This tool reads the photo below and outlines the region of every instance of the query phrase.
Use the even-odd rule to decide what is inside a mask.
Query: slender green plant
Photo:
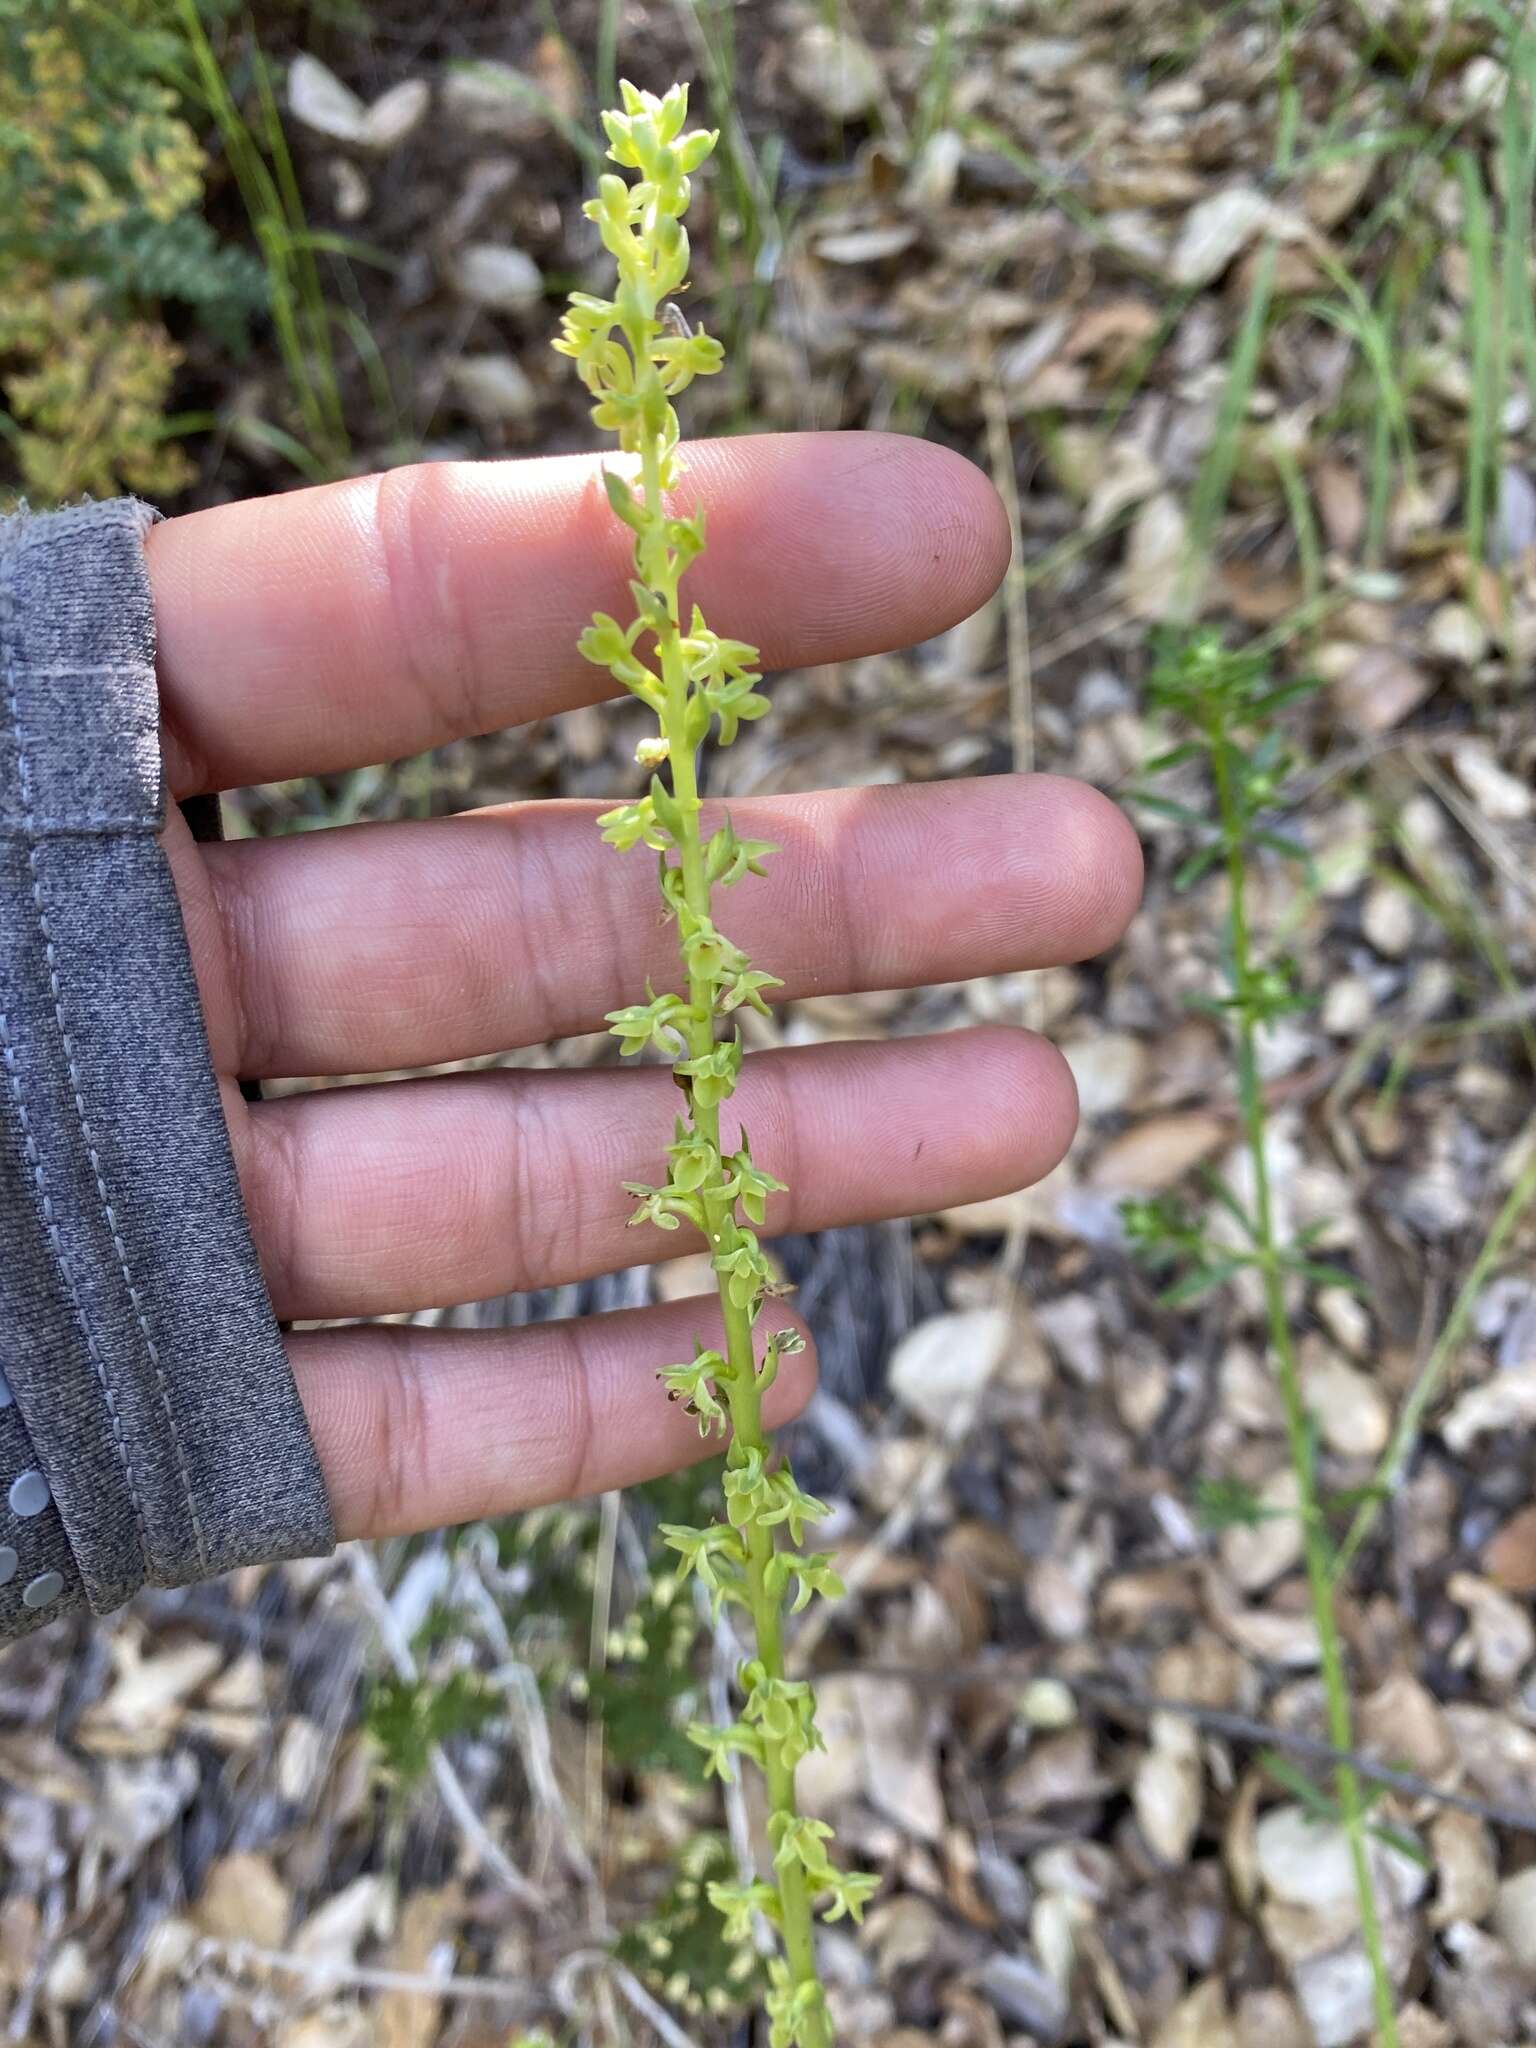
[[[1441,1387],[1446,1370],[1464,1337],[1482,1295],[1522,1218],[1536,1200],[1536,1146],[1535,1142],[1494,1219],[1439,1334],[1428,1353],[1403,1406],[1389,1442],[1380,1459],[1372,1486],[1366,1489],[1333,1562],[1335,1580],[1342,1583],[1357,1554],[1371,1534],[1384,1500],[1390,1499],[1402,1483],[1425,1414]]]
[[[1127,1204],[1123,1213],[1129,1241],[1149,1262],[1183,1269],[1163,1301],[1186,1304],[1245,1269],[1259,1278],[1292,1467],[1297,1477],[1305,1572],[1318,1644],[1329,1741],[1341,1758],[1353,1749],[1353,1715],[1336,1602],[1339,1565],[1318,1467],[1316,1426],[1306,1402],[1285,1293],[1294,1277],[1318,1285],[1354,1285],[1351,1277],[1315,1259],[1309,1232],[1288,1243],[1275,1213],[1259,1052],[1263,1029],[1305,1005],[1293,960],[1261,955],[1249,919],[1249,865],[1263,850],[1304,861],[1306,851],[1264,822],[1275,809],[1291,762],[1273,718],[1286,703],[1315,686],[1309,681],[1275,685],[1263,652],[1227,650],[1214,630],[1201,630],[1185,636],[1155,668],[1148,689],[1149,706],[1169,716],[1181,734],[1180,743],[1146,764],[1149,779],[1194,762],[1204,765],[1215,800],[1214,827],[1190,809],[1143,790],[1139,801],[1200,829],[1203,841],[1179,872],[1186,885],[1214,868],[1225,877],[1227,899],[1222,951],[1226,991],[1209,1005],[1230,1030],[1251,1192],[1246,1202],[1224,1185],[1213,1190],[1236,1228],[1236,1246],[1215,1242],[1200,1225],[1162,1201]],[[1369,1803],[1354,1765],[1340,1760],[1333,1772],[1334,1809],[1348,1839],[1362,1940],[1370,1969],[1378,2048],[1397,2048],[1399,2035],[1369,1856]]]
[[[1470,282],[1467,316],[1471,393],[1464,495],[1466,539],[1473,575],[1485,557],[1490,516],[1494,511],[1509,338],[1495,279],[1495,236],[1492,210],[1480,162],[1471,152],[1458,152],[1456,159],[1464,216],[1464,245]]]
[[[672,401],[695,378],[723,367],[721,343],[688,325],[674,303],[687,282],[689,181],[715,147],[716,131],[685,131],[687,88],[677,84],[660,100],[623,81],[621,109],[603,114],[611,159],[637,181],[607,172],[586,209],[619,271],[613,298],[573,293],[555,349],[572,358],[594,399],[595,424],[617,434],[626,469],[603,472],[610,507],[634,537],[633,618],[627,625],[599,612],[580,639],[580,650],[657,715],[659,734],[640,743],[636,759],[652,771],[648,793],[603,815],[602,836],[622,853],[645,847],[657,854],[664,913],[676,926],[686,993],[666,992],[612,1013],[608,1021],[625,1054],[654,1048],[669,1057],[688,1112],[676,1120],[663,1184],[626,1184],[639,1203],[632,1220],[674,1231],[687,1222],[704,1237],[718,1281],[725,1342],[659,1372],[666,1391],[696,1419],[701,1436],[725,1437],[724,1520],[706,1528],[664,1525],[663,1538],[721,1606],[744,1607],[755,1631],[755,1652],[738,1669],[742,1711],[729,1726],[690,1729],[712,1775],[729,1776],[735,1757],[750,1760],[765,1778],[774,1881],[715,1882],[708,1888],[732,1942],[751,1944],[758,1915],[777,1928],[783,1949],[769,1961],[770,2048],[831,2048],[830,2018],[815,1959],[814,1918],[858,1917],[878,1880],[841,1870],[829,1859],[830,1828],[796,1808],[795,1766],[820,1743],[812,1687],[785,1674],[784,1615],[841,1590],[828,1556],[802,1550],[805,1532],[829,1511],[799,1487],[763,1425],[762,1402],[784,1356],[804,1346],[796,1330],[777,1330],[758,1348],[754,1331],[775,1286],[758,1237],[767,1199],[783,1185],[755,1164],[745,1130],[729,1154],[721,1138],[721,1109],[735,1090],[743,1055],[737,1012],[760,1009],[776,978],[758,970],[714,922],[712,894],[762,870],[773,846],[737,836],[728,818],[704,834],[696,757],[712,730],[722,746],[765,710],[755,648],[712,631],[695,604],[685,622],[679,584],[706,543],[703,512],[677,513],[666,502],[680,480],[679,425]]]
[[[263,134],[260,140],[238,105],[195,0],[174,0],[192,64],[187,96],[200,98],[212,115],[261,252],[273,329],[300,432],[298,438],[270,423],[247,423],[247,427],[314,482],[344,473],[350,451],[331,330],[331,316],[316,257],[320,239],[310,231],[269,72],[259,49],[253,45],[252,62]]]

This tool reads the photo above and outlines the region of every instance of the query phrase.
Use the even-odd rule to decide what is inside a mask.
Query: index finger
[[[594,608],[630,616],[628,535],[607,506],[598,454],[508,462],[431,464],[201,511],[156,526],[145,543],[155,602],[167,761],[177,796],[387,761],[452,739],[504,728],[613,694],[611,679],[575,653],[575,639]],[[966,617],[997,587],[1009,555],[1007,522],[989,481],[967,461],[938,446],[895,434],[842,432],[753,436],[686,446],[680,503],[705,507],[709,545],[684,585],[720,631],[759,645],[766,667],[806,666],[915,643]]]

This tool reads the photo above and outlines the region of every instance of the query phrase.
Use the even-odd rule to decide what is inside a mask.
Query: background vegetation
[[[929,648],[777,680],[775,716],[734,748],[721,788],[781,789],[1044,766],[1087,776],[1134,806],[1150,852],[1147,909],[1108,964],[945,990],[791,1005],[772,1028],[788,1043],[1006,1016],[1057,1036],[1078,1074],[1084,1134],[1044,1187],[979,1209],[775,1248],[823,1337],[826,1384],[795,1453],[832,1524],[849,1599],[796,1645],[832,1741],[807,1794],[884,1886],[860,1934],[832,1931],[823,1958],[846,2041],[1143,2042],[1162,2048],[1519,2042],[1536,2036],[1536,1230],[1536,715],[1536,321],[1530,285],[1536,36],[1524,8],[1477,1],[602,0],[474,6],[0,0],[0,463],[33,504],[133,488],[174,509],[390,464],[588,445],[584,408],[546,349],[561,299],[600,259],[578,208],[617,71],[655,88],[686,75],[723,144],[698,210],[699,296],[732,373],[690,393],[690,431],[875,424],[944,439],[990,469],[1016,526],[1016,565],[996,605]],[[700,1906],[758,1817],[700,1782],[683,1723],[716,1710],[732,1649],[655,1560],[654,1524],[698,1519],[695,1481],[140,1604],[108,1632],[66,1623],[0,1658],[0,1985],[11,2039],[476,2047],[520,2037],[728,2039],[759,1991]],[[612,706],[360,774],[236,794],[232,829],[279,832],[530,795],[631,793],[632,713]],[[667,1270],[581,1290],[583,1307],[696,1284]],[[571,1292],[443,1312],[458,1321],[571,1311]],[[538,1059],[606,1058],[584,1041]]]

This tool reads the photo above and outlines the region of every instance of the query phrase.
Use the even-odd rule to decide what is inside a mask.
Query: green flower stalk
[[[603,474],[610,506],[634,537],[633,619],[627,624],[599,612],[581,637],[580,651],[654,711],[660,731],[637,748],[638,762],[653,771],[647,794],[602,816],[603,837],[622,852],[645,846],[657,854],[664,912],[676,925],[687,992],[648,995],[607,1020],[627,1055],[655,1047],[669,1057],[688,1108],[676,1121],[662,1185],[626,1184],[638,1203],[632,1220],[676,1231],[685,1221],[704,1237],[718,1281],[725,1341],[659,1373],[670,1398],[684,1403],[703,1435],[725,1437],[724,1521],[706,1529],[666,1526],[662,1536],[716,1604],[746,1608],[755,1631],[755,1654],[740,1667],[741,1716],[728,1727],[690,1729],[713,1775],[728,1777],[738,1756],[756,1765],[765,1777],[774,1879],[709,1887],[732,1941],[749,1943],[759,1914],[779,1930],[783,1951],[770,1961],[770,2048],[831,2048],[830,2020],[814,1957],[814,1918],[859,1917],[878,1880],[832,1864],[827,1825],[797,1812],[795,1766],[819,1741],[811,1686],[785,1675],[783,1614],[841,1590],[828,1556],[802,1549],[806,1531],[829,1511],[800,1488],[763,1427],[762,1402],[783,1357],[804,1344],[793,1329],[770,1333],[758,1353],[754,1330],[775,1286],[758,1237],[768,1197],[783,1186],[754,1163],[745,1131],[733,1153],[723,1152],[720,1109],[736,1088],[743,1052],[737,1013],[746,1006],[767,1014],[765,991],[776,986],[714,922],[713,893],[763,870],[772,845],[738,837],[728,819],[704,835],[696,755],[712,730],[722,746],[766,710],[754,647],[716,634],[693,605],[684,624],[680,580],[706,544],[703,512],[680,515],[666,504],[681,475],[674,399],[695,378],[723,367],[720,342],[689,326],[672,300],[687,284],[689,179],[713,150],[716,133],[685,130],[687,88],[676,84],[661,100],[624,82],[622,110],[603,114],[611,160],[637,180],[606,173],[587,209],[619,271],[614,298],[573,293],[555,349],[573,358],[594,400],[594,422],[616,433],[629,470]]]

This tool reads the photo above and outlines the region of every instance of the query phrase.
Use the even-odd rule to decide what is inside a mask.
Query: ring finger
[[[596,832],[597,803],[515,804],[428,823],[407,822],[200,848],[213,893],[197,954],[210,1016],[237,1020],[219,1055],[226,1070],[259,1077],[373,1073],[438,1064],[590,1030],[653,979],[658,989],[677,986],[676,939],[659,917],[654,862],[640,854],[619,858]],[[918,786],[831,791],[731,804],[733,826],[783,850],[732,890],[719,913],[723,929],[784,986],[775,997],[910,986],[1085,959],[1118,940],[1137,904],[1142,863],[1125,817],[1091,787],[1055,776],[1007,775]],[[183,899],[198,904],[199,853],[186,848]],[[721,806],[708,806],[705,830],[721,822]]]
[[[719,1450],[718,1440],[702,1441],[692,1418],[662,1397],[654,1375],[666,1363],[691,1356],[695,1342],[722,1343],[718,1300],[705,1297],[513,1330],[450,1331],[395,1324],[289,1335],[288,1351],[324,1473],[338,1538],[374,1537],[438,1527],[639,1483]],[[786,1356],[764,1403],[764,1420],[774,1428],[801,1409],[815,1384],[814,1352]],[[783,1303],[764,1329],[800,1324]]]
[[[504,1292],[564,1282],[691,1248],[690,1234],[629,1227],[624,1181],[655,1182],[679,1098],[667,1070],[652,1067],[622,1072],[487,1071],[313,1093],[257,1105],[235,1128],[237,1160],[274,1307],[282,1320],[370,1316],[487,1298]],[[770,1234],[924,1212],[1013,1190],[1048,1172],[1070,1143],[1077,1103],[1069,1068],[1053,1047],[1023,1031],[990,1027],[873,1044],[837,1044],[750,1056],[723,1121],[728,1145],[744,1126],[758,1163],[789,1186],[767,1212]]]

